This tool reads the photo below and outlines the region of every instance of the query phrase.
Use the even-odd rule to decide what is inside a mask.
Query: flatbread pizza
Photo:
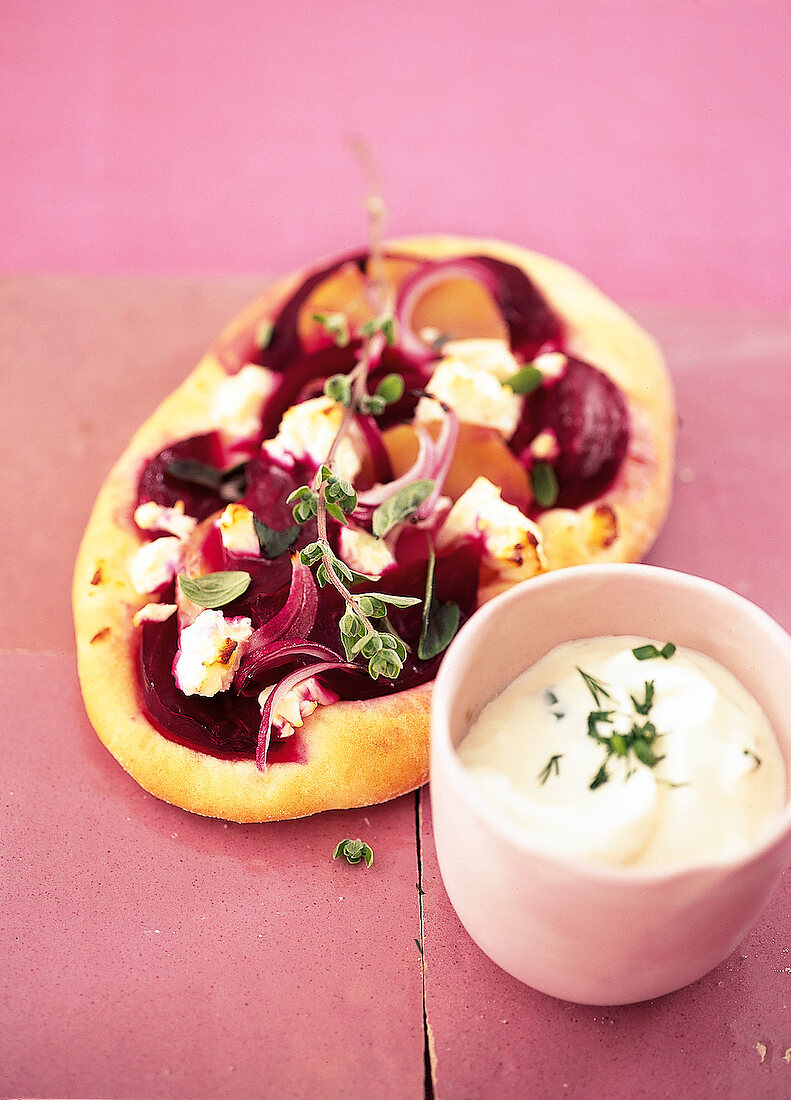
[[[79,674],[88,715],[103,743],[139,784],[159,798],[193,812],[238,821],[266,821],[385,801],[426,781],[431,683],[446,646],[482,601],[543,571],[583,563],[639,560],[651,545],[669,508],[676,420],[671,386],[658,348],[633,320],[579,274],[555,261],[506,243],[445,236],[388,241],[381,249],[333,257],[276,283],[230,324],[185,381],[138,430],[101,489],[79,551],[73,593]]]

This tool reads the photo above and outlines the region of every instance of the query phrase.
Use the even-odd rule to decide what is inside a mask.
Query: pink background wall
[[[280,272],[327,251],[360,243],[364,233],[361,174],[344,141],[354,130],[369,138],[381,165],[391,233],[453,231],[509,238],[565,258],[621,299],[787,307],[791,301],[791,83],[791,5],[785,0],[462,0],[451,2],[354,0],[273,2],[188,0],[5,0],[0,7],[0,268],[14,272]]]

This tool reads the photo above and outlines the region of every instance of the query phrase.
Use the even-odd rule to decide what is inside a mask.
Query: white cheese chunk
[[[514,394],[510,387],[502,385],[495,375],[461,358],[450,356],[440,361],[426,387],[426,391],[454,410],[462,422],[495,429],[506,439],[512,437],[520,418],[524,398]],[[417,423],[430,423],[443,418],[444,414],[437,402],[425,397],[418,402],[415,417]]]
[[[308,460],[317,466],[324,462],[336,436],[345,412],[344,407],[325,396],[321,396],[304,401],[286,410],[282,417],[277,436],[263,445],[268,455],[282,462],[287,466],[293,466],[296,459]],[[365,446],[359,427],[353,423],[336,451],[332,467],[336,474],[353,482],[361,468]]]
[[[442,347],[443,356],[462,360],[477,369],[493,376],[502,384],[519,371],[520,365],[504,340],[493,338],[471,338],[446,342]]]
[[[181,630],[178,649],[174,663],[174,673],[176,684],[185,695],[199,695],[209,698],[229,688],[243,656],[246,644],[253,631],[251,620],[242,616],[226,619],[220,610],[204,609],[190,625]]]
[[[551,429],[544,429],[537,434],[532,441],[529,448],[530,453],[535,460],[553,462],[560,456],[560,449],[555,432]]]
[[[152,531],[163,531],[179,538],[187,538],[193,531],[197,524],[197,519],[185,513],[185,503],[180,500],[171,508],[165,507],[153,501],[148,501],[138,506],[134,513],[134,521],[141,530]]]
[[[549,379],[557,379],[562,375],[566,368],[568,360],[566,355],[561,352],[556,351],[552,352],[545,352],[537,356],[533,361],[531,365],[540,371],[544,378]]]
[[[174,603],[160,603],[152,602],[139,609],[133,616],[133,625],[136,627],[145,622],[164,622],[176,612],[178,606]]]
[[[328,705],[338,700],[339,695],[322,685],[314,676],[290,688],[279,702],[272,717],[272,726],[281,738],[291,736],[320,705]],[[273,685],[264,689],[257,698],[262,710],[275,685]]]
[[[221,538],[225,549],[235,555],[253,556],[260,557],[260,546],[254,523],[252,511],[244,505],[236,503],[231,503],[226,506],[218,521]]]
[[[394,563],[395,559],[384,540],[376,537],[364,530],[342,527],[340,533],[340,549],[342,559],[355,571],[371,576],[380,576],[382,572]]]
[[[271,371],[254,364],[245,364],[237,374],[230,376],[218,387],[212,403],[212,418],[214,427],[221,432],[226,443],[238,442],[257,435],[261,427],[261,413],[265,400],[272,391],[275,381]]]
[[[164,536],[142,545],[135,554],[130,567],[130,578],[133,586],[138,593],[143,594],[153,593],[168,585],[177,572],[184,568],[185,544],[180,538],[173,536]]]
[[[483,564],[499,573],[506,573],[510,579],[516,580],[533,576],[545,567],[539,527],[516,507],[502,500],[500,489],[484,477],[478,477],[452,506],[438,536],[437,544],[440,548],[472,536],[482,538],[484,551]]]

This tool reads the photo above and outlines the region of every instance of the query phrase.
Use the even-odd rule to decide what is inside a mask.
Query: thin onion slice
[[[435,286],[453,279],[468,279],[480,284],[497,300],[497,281],[491,272],[473,259],[461,259],[424,264],[409,276],[400,287],[395,309],[400,350],[415,361],[425,363],[437,357],[436,349],[426,344],[412,328],[412,317],[419,301]]]
[[[375,485],[369,489],[358,493],[358,505],[367,508],[373,509],[396,492],[418,480],[431,477],[431,472],[436,464],[434,453],[435,444],[427,430],[422,425],[417,425],[416,430],[418,437],[418,453],[414,463],[403,475],[391,481]]]
[[[381,431],[374,416],[357,414],[356,421],[360,428],[370,455],[374,477],[380,482],[386,482],[392,478],[392,469],[389,457],[383,439]]]
[[[358,666],[339,660],[326,660],[296,670],[279,681],[266,699],[263,707],[256,754],[256,765],[260,771],[266,770],[268,753],[271,740],[273,719],[279,703],[290,690],[305,680],[326,672],[338,670],[360,671]]]
[[[342,660],[340,655],[328,647],[302,638],[287,638],[259,648],[254,654],[247,653],[234,680],[234,684],[238,691],[246,693],[252,680],[266,671],[284,664],[302,656],[334,661]]]
[[[434,488],[430,494],[417,510],[414,517],[416,522],[422,521],[431,516],[444,487],[455,454],[460,428],[460,422],[456,413],[446,405],[441,404],[445,415],[439,437],[433,445],[435,463],[432,475],[434,482]]]
[[[516,356],[531,360],[539,350],[554,350],[561,347],[563,334],[560,322],[528,276],[518,267],[493,257],[481,255],[425,263],[404,280],[399,290],[395,309],[400,353],[423,366],[437,356],[437,350],[423,342],[413,329],[411,321],[418,303],[434,286],[453,279],[466,279],[478,283],[491,295],[508,329],[511,348]]]
[[[442,493],[454,456],[459,434],[460,425],[458,415],[444,403],[440,403],[445,414],[439,436],[436,442],[422,425],[416,425],[418,440],[418,454],[412,466],[400,477],[386,484],[376,485],[358,495],[358,506],[353,517],[363,524],[369,523],[376,507],[407,486],[419,480],[429,479],[435,483],[428,497],[422,503],[411,518],[412,522],[423,522],[431,516]]]
[[[292,572],[288,596],[284,605],[272,618],[254,631],[249,641],[237,678],[238,684],[240,675],[244,684],[259,671],[258,664],[262,651],[275,642],[284,637],[300,639],[307,637],[315,623],[318,606],[318,590],[311,570],[295,554],[292,558]]]

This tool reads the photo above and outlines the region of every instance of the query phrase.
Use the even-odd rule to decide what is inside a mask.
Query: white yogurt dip
[[[776,738],[760,707],[732,674],[701,653],[640,637],[603,637],[572,642],[555,648],[510,685],[484,709],[459,747],[459,756],[483,795],[506,821],[553,852],[613,865],[676,868],[740,856],[761,840],[783,809],[786,792],[785,766]]]

